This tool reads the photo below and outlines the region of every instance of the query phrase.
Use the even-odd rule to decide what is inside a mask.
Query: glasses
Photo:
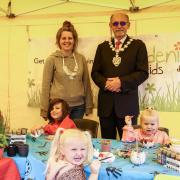
[[[128,22],[123,21],[117,22],[119,21],[116,21],[112,23],[112,25],[117,27],[118,25],[125,26]]]

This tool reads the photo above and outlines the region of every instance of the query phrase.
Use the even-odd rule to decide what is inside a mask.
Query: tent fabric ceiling
[[[156,5],[172,1],[173,0],[147,0],[149,1],[141,0],[113,0],[113,3],[112,0],[105,0],[101,1],[97,0],[71,0],[72,2],[85,3],[92,4],[100,6],[104,6],[109,7],[116,8],[120,9],[119,8],[123,9],[128,10],[131,5],[132,7],[132,4],[141,8],[146,8],[152,6],[156,6]]]
[[[152,11],[156,12],[167,11],[168,8],[168,12],[175,11],[179,11],[180,13],[180,1],[178,0],[150,0],[146,1],[142,0],[113,0],[113,4],[111,0],[100,0],[102,1],[96,0],[28,0],[24,1],[20,0],[1,0],[0,3],[0,17],[3,17],[8,16],[12,14],[15,17],[28,16],[41,14],[42,15],[46,15],[45,17],[48,15],[56,16],[61,15],[67,16],[69,13],[69,16],[80,16],[85,14],[85,13],[90,16],[96,13],[100,15],[104,15],[106,12],[106,15],[114,11],[121,10],[128,12],[130,7],[139,7],[140,11],[141,12],[145,12]],[[10,1],[11,3],[11,8],[8,9],[8,5]],[[72,7],[70,8],[67,7]]]

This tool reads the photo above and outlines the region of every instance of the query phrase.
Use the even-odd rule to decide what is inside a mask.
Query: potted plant
[[[6,133],[5,135],[6,129],[6,123],[2,114],[0,110],[0,158],[2,158],[4,152],[4,148],[8,145],[7,138]]]

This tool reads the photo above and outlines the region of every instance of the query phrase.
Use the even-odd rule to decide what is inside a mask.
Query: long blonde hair
[[[89,132],[87,131],[82,131],[78,129],[68,129],[63,131],[65,132],[62,132],[62,128],[58,128],[54,137],[53,141],[51,145],[51,148],[49,158],[47,163],[47,167],[46,169],[48,169],[48,167],[54,162],[58,162],[56,161],[62,160],[61,147],[66,143],[68,139],[72,139],[78,137],[80,137],[81,138],[83,142],[87,144],[87,148],[88,150],[86,159],[84,163],[85,164],[87,164],[91,162],[93,157],[93,148],[91,136]]]

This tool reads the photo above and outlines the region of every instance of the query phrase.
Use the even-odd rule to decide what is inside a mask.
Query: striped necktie
[[[120,45],[121,45],[121,41],[119,40],[117,41],[116,41],[115,45],[115,49],[119,49]]]

